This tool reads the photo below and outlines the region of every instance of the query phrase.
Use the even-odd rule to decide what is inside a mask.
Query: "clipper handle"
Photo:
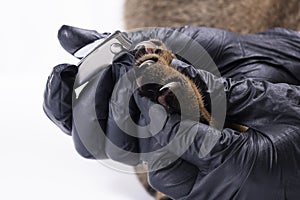
[[[84,84],[90,80],[95,75],[101,70],[105,67],[112,63],[113,60],[116,55],[125,50],[129,50],[131,46],[132,42],[123,34],[119,31],[117,31],[106,38],[102,43],[97,46],[87,55],[83,58],[81,60],[78,64],[79,68],[77,76],[75,83],[75,86],[78,87]]]

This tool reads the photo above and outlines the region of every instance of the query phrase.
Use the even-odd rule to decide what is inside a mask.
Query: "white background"
[[[17,200],[21,199],[40,200],[70,200],[98,200],[102,199],[121,200],[145,200],[152,199],[139,184],[135,175],[118,172],[103,165],[96,161],[82,158],[76,153],[71,138],[60,131],[45,115],[42,109],[43,93],[47,77],[55,65],[67,62],[76,64],[78,61],[63,50],[57,39],[57,30],[64,24],[106,32],[117,30],[123,30],[122,12],[123,0],[104,1],[88,0],[55,0],[41,1],[37,0],[15,1],[1,2],[0,13],[0,24],[1,28],[0,43],[1,62],[0,69],[0,121],[1,125],[0,136],[0,200]]]

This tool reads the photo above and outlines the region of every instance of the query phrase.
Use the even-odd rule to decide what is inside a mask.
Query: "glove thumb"
[[[87,46],[92,44],[96,41],[102,40],[100,39],[104,39],[111,33],[98,33],[97,31],[93,30],[84,29],[66,25],[63,25],[58,31],[57,37],[62,47],[69,53],[78,58],[80,58],[84,57],[84,55],[80,55],[78,54],[80,50]]]

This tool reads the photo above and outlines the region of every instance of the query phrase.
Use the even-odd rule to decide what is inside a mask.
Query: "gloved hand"
[[[87,128],[91,131],[80,132],[74,123],[72,101],[73,87],[77,72],[77,66],[65,64],[54,68],[53,72],[49,77],[45,91],[44,100],[44,111],[54,123],[68,134],[73,136],[75,147],[79,154],[86,158],[101,159],[109,158],[131,165],[136,165],[140,162],[139,153],[141,150],[147,152],[147,148],[141,149],[139,147],[139,142],[134,136],[136,130],[131,130],[131,136],[118,127],[112,115],[113,108],[109,110],[109,102],[114,89],[114,86],[118,79],[132,67],[134,61],[132,55],[125,53],[120,55],[114,60],[112,65],[108,66],[99,75],[97,86],[95,90],[95,94],[87,94],[88,89],[81,92],[82,98],[95,95],[96,102],[95,107],[96,113],[92,113],[81,120],[87,120],[90,124]],[[66,26],[62,26],[58,33],[58,37],[64,49],[72,55],[89,45],[95,42],[94,39],[100,39],[103,35],[93,31]],[[141,121],[139,114],[140,112],[132,100],[127,114],[133,119],[134,123]],[[89,109],[84,109],[87,102],[84,100],[75,102],[74,108],[76,109],[78,104],[82,104],[83,112],[87,113]],[[140,143],[149,143],[143,139]],[[100,124],[95,126],[95,122]],[[124,108],[123,106],[120,111]]]
[[[287,194],[292,199],[298,199],[299,195],[296,190],[300,183],[294,179],[292,174],[298,174],[296,169],[300,166],[300,162],[295,159],[300,155],[299,146],[300,142],[299,113],[300,87],[286,84],[274,84],[264,81],[249,79],[238,81],[220,78],[219,80],[209,73],[194,69],[189,65],[182,68],[192,74],[192,78],[200,77],[207,83],[207,87],[213,89],[209,85],[219,81],[224,83],[228,106],[228,118],[239,121],[251,128],[245,133],[238,133],[230,129],[217,130],[200,123],[187,120],[182,121],[179,115],[173,113],[168,115],[160,131],[154,135],[159,144],[164,147],[168,145],[167,151],[181,158],[172,165],[166,166],[150,173],[150,181],[155,188],[177,199],[179,195],[173,189],[179,187],[184,191],[191,191],[188,195],[179,197],[186,199],[216,199],[220,195],[225,199],[230,199],[238,191],[237,199],[271,199],[276,197],[275,192],[279,190]],[[152,102],[140,96],[136,96],[136,101],[143,115],[147,115],[147,111],[161,115],[165,114],[163,110]],[[186,161],[197,167],[199,171],[195,172],[196,180],[188,180],[180,176],[185,169],[178,164]],[[293,186],[288,189],[279,180],[290,182],[293,178]],[[163,178],[169,182],[161,182]],[[256,179],[255,186],[251,182]],[[187,170],[192,166],[186,166]],[[288,159],[285,154],[290,155]],[[180,182],[185,183],[178,186]],[[223,186],[227,189],[222,190]]]

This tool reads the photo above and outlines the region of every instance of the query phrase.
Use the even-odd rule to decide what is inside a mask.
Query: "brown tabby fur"
[[[300,31],[300,0],[125,0],[124,11],[125,28],[128,29],[159,26],[183,26],[187,25],[200,26],[204,26],[220,28],[240,33],[256,33],[274,27],[282,27]]]

